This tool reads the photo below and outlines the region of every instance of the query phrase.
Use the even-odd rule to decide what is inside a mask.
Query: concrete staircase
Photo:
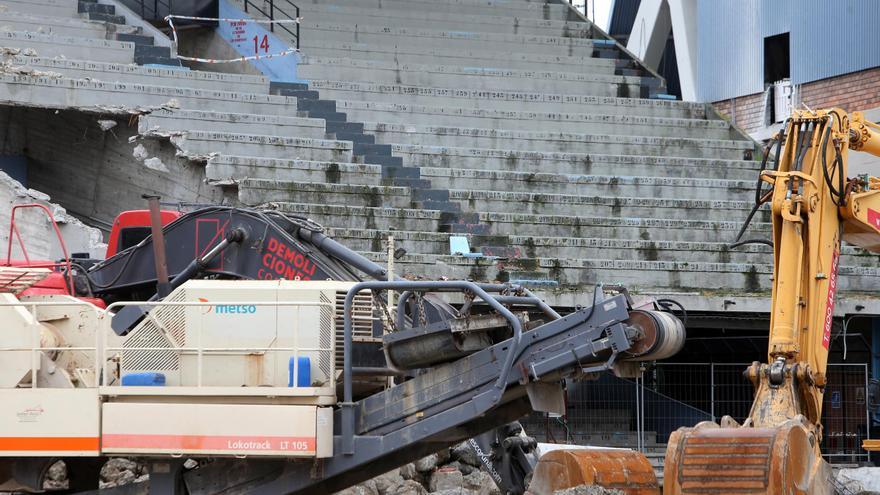
[[[567,5],[539,0],[331,0],[298,4],[302,9],[300,76],[309,84],[273,83],[256,76],[181,69],[154,34],[128,24],[108,4],[67,0],[0,0],[0,46],[8,47],[0,83],[0,98],[18,128],[3,152],[25,154],[36,163],[31,187],[48,193],[78,215],[101,225],[119,209],[141,207],[141,192],[158,192],[167,200],[273,206],[287,212],[307,215],[327,226],[331,236],[383,263],[383,241],[391,231],[407,254],[395,262],[398,271],[412,277],[526,281],[545,288],[542,294],[558,305],[577,305],[594,282],[621,282],[638,290],[719,295],[760,293],[769,290],[770,250],[754,245],[732,251],[726,247],[749,210],[756,171],[754,145],[703,105],[664,99],[663,83]],[[868,291],[877,286],[876,258],[847,249],[840,282],[843,290]],[[82,149],[70,125],[94,128],[94,119],[111,119],[117,127],[84,137],[99,150],[75,168],[60,149]],[[450,234],[469,236],[472,256],[450,255]],[[40,109],[63,109],[79,116],[63,122]],[[50,136],[58,150],[37,149],[26,144]],[[767,235],[766,211],[753,224],[754,235]]]
[[[749,210],[757,167],[754,145],[704,105],[662,99],[663,84],[567,5],[553,2],[518,0],[498,4],[487,0],[331,1],[302,3],[301,45],[303,53],[298,76],[309,81],[308,87],[272,87],[276,93],[295,95],[310,117],[326,119],[328,135],[353,142],[352,163],[321,163],[256,156],[219,156],[207,165],[210,180],[236,182],[239,200],[249,205],[270,202],[285,211],[307,215],[329,226],[333,235],[377,260],[385,260],[381,242],[391,232],[408,254],[396,262],[399,269],[415,276],[528,281],[555,288],[543,293],[561,303],[564,292],[601,281],[622,283],[644,290],[729,294],[760,293],[770,289],[770,249],[754,245],[732,251],[727,248]],[[841,279],[844,290],[867,290],[876,280],[875,258],[849,250]],[[449,234],[467,235],[474,252],[500,256],[479,258],[450,255]],[[766,211],[756,218],[752,230],[765,236],[769,226]]]

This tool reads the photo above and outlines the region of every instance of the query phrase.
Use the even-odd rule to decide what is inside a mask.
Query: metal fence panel
[[[753,398],[753,386],[743,374],[749,364],[743,363],[657,363],[639,380],[622,379],[607,373],[595,381],[568,382],[567,413],[564,417],[552,417],[534,413],[523,422],[527,432],[541,441],[560,443],[636,448],[655,452],[663,448],[671,433],[681,426],[691,426],[706,420],[718,421],[726,414],[741,423],[748,417]],[[837,463],[852,463],[866,461],[868,456],[861,448],[862,441],[869,437],[867,395],[868,373],[867,364],[833,364],[828,366],[828,382],[824,399],[823,419],[824,431],[822,450],[828,460]]]

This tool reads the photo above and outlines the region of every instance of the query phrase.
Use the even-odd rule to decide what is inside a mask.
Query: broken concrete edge
[[[41,204],[48,208],[63,234],[64,227],[69,227],[84,233],[87,240],[86,245],[68,245],[68,253],[86,250],[92,256],[103,255],[107,246],[103,241],[103,233],[98,229],[87,225],[60,205],[50,202],[51,198],[46,194],[36,190],[27,188],[19,182],[4,172],[0,170],[0,187],[5,187],[9,189],[12,197],[10,207],[25,204]],[[55,237],[47,218],[46,236]],[[9,226],[0,226],[4,230]],[[69,244],[68,239],[65,239],[65,244]],[[25,245],[28,240],[24,239]]]
[[[197,165],[205,166],[209,160],[219,155],[219,153],[213,152],[205,154],[203,153],[192,153],[186,149],[187,131],[165,131],[157,126],[143,132],[139,132],[137,135],[130,138],[130,142],[148,139],[166,141],[174,147],[175,151],[175,156]],[[170,172],[158,157],[149,157],[144,147],[138,143],[133,152],[134,158],[141,162],[147,167],[160,172]]]

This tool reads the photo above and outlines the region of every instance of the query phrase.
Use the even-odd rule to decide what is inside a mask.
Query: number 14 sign
[[[260,54],[260,49],[265,54],[269,53],[270,46],[269,39],[268,35],[263,35],[260,41],[260,37],[255,35],[252,39],[253,43],[254,53],[256,55]]]

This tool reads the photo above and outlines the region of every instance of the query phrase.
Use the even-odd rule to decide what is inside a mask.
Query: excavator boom
[[[796,111],[777,137],[775,167],[761,170],[752,216],[767,202],[772,214],[772,241],[751,240],[734,243],[761,242],[773,245],[774,266],[767,363],[754,362],[745,373],[755,387],[755,398],[749,415],[741,426],[728,416],[723,418],[720,426],[710,421],[676,431],[670,438],[665,465],[664,494],[741,493],[770,494],[832,494],[830,466],[823,460],[820,451],[822,406],[836,294],[841,284],[838,278],[840,248],[843,240],[872,252],[880,252],[880,182],[874,177],[847,178],[847,160],[849,149],[880,155],[880,139],[875,138],[876,125],[866,121],[860,113],[848,115],[838,108],[818,111]],[[765,183],[771,186],[765,193],[762,187]]]

